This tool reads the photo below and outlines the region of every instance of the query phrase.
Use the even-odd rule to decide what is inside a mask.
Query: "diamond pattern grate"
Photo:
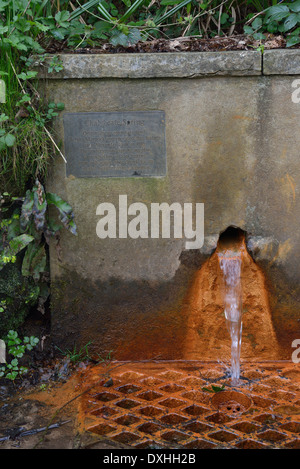
[[[271,448],[300,448],[300,370],[290,365],[280,363],[243,366],[241,384],[235,391],[242,392],[251,405],[247,407],[235,403],[235,414],[231,410],[232,401],[230,397],[226,408],[226,392],[235,390],[230,386],[228,375],[220,365],[189,362],[147,362],[112,366],[109,375],[101,381],[105,369],[101,366],[85,371],[80,381],[80,387],[87,388],[94,382],[99,382],[82,396],[79,408],[79,420],[84,430],[105,438],[137,448],[185,448],[189,449],[232,448],[256,449]],[[214,394],[202,389],[212,386],[225,386],[224,401],[218,408],[211,401]]]

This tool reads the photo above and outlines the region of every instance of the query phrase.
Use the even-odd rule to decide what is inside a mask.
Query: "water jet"
[[[227,328],[230,334],[231,342],[231,379],[233,385],[237,385],[240,377],[240,358],[242,335],[242,294],[241,273],[242,251],[244,248],[243,242],[244,236],[241,230],[235,230],[230,227],[220,236],[219,244],[221,247],[218,253],[219,263],[223,274],[224,284],[224,311]]]
[[[246,232],[239,228],[230,226],[220,234],[216,249],[202,267],[196,271],[186,300],[185,313],[188,318],[188,328],[185,343],[185,359],[192,359],[219,360],[231,362],[231,370],[232,384],[238,384],[240,372],[240,356],[248,361],[277,359],[278,355],[278,346],[275,332],[273,326],[264,274],[248,252],[246,244]],[[243,348],[241,352],[242,329],[244,330],[243,337]]]

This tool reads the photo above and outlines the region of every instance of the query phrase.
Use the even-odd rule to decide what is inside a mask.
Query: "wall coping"
[[[295,50],[285,49],[281,49],[277,50],[268,50],[264,52],[263,57],[263,75],[300,75],[300,49]]]
[[[102,54],[58,54],[63,65],[63,70],[59,72],[48,73],[47,69],[52,57],[47,57],[43,65],[38,65],[38,57],[36,62],[39,72],[39,78],[58,79],[84,79],[127,78],[134,79],[157,78],[197,78],[215,76],[248,76],[271,75],[300,75],[300,50],[276,49],[278,50],[266,50],[263,55],[258,51],[194,52],[164,53],[136,53]]]

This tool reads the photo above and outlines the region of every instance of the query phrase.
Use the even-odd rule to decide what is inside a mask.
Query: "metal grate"
[[[105,371],[104,367],[95,367],[84,374],[79,386],[89,386],[94,382],[99,381],[95,387],[83,395],[80,405],[79,414],[84,430],[136,448],[185,448],[189,449],[220,448],[300,448],[300,371],[295,366],[286,364],[244,365],[242,369],[242,382],[238,388],[231,388],[227,372],[218,364],[207,364],[190,362],[129,363],[113,368],[105,380],[100,378]],[[215,394],[202,389],[205,387],[211,389],[211,385],[220,386],[225,385],[225,391]],[[244,396],[241,402],[239,396]]]

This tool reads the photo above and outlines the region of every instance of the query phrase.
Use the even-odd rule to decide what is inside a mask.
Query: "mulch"
[[[138,53],[153,53],[176,52],[204,52],[223,51],[246,50],[255,50],[263,46],[264,50],[273,49],[281,49],[286,47],[286,41],[284,37],[279,35],[275,36],[270,34],[262,41],[254,40],[251,36],[241,35],[226,37],[203,38],[193,37],[181,37],[173,39],[157,39],[149,41],[141,41],[136,44],[127,47],[119,46],[116,47],[109,43],[104,43],[92,48],[89,47],[73,49],[68,48],[67,41],[59,41],[53,40],[46,46],[46,53],[91,54]],[[300,45],[297,45],[292,48],[300,48]]]

